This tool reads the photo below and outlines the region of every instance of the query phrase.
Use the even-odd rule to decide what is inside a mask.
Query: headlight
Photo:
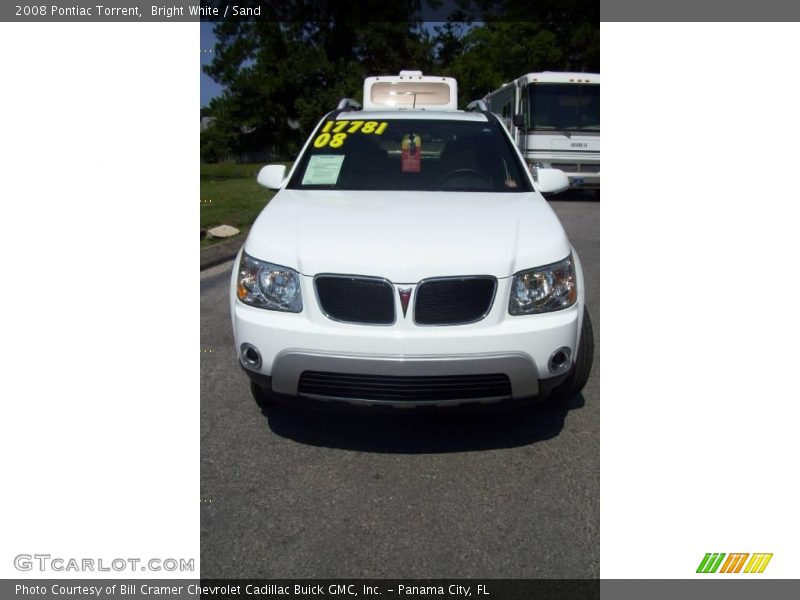
[[[533,314],[558,310],[570,307],[577,302],[577,286],[573,261],[571,255],[565,260],[546,266],[517,273],[513,278],[509,306],[509,314],[515,315]]]
[[[237,281],[237,298],[245,304],[267,309],[297,313],[302,311],[302,301],[299,273],[291,269],[255,259],[242,252]]]

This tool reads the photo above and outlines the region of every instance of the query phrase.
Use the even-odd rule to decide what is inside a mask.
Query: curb
[[[200,252],[200,270],[202,271],[233,259],[237,254],[248,234],[249,228],[242,230],[239,234],[229,239],[201,249]]]

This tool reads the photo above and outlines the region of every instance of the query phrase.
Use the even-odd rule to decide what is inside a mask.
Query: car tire
[[[588,311],[584,306],[584,312],[579,347],[576,355],[574,368],[568,378],[553,393],[550,399],[556,402],[564,402],[570,400],[579,394],[587,382],[592,369],[594,353],[594,346],[593,329]]]
[[[264,390],[260,385],[255,382],[251,381],[250,384],[251,393],[257,405],[262,408],[273,404],[273,400],[269,390]]]

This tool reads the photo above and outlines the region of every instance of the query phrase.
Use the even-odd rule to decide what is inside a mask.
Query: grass
[[[263,208],[273,196],[274,192],[267,190],[256,182],[256,177],[263,164],[200,164],[200,186],[201,190],[200,221],[202,229],[207,229],[224,223],[240,229],[250,226]],[[201,248],[220,240],[208,240],[202,239]],[[286,163],[288,167],[292,163]]]

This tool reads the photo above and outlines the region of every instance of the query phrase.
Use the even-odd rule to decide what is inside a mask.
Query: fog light
[[[259,370],[262,364],[261,355],[256,347],[247,343],[241,344],[240,353],[242,364],[248,368],[255,370]]]
[[[567,347],[562,347],[553,352],[549,360],[548,365],[549,370],[552,374],[556,374],[564,372],[570,367],[571,349]]]

